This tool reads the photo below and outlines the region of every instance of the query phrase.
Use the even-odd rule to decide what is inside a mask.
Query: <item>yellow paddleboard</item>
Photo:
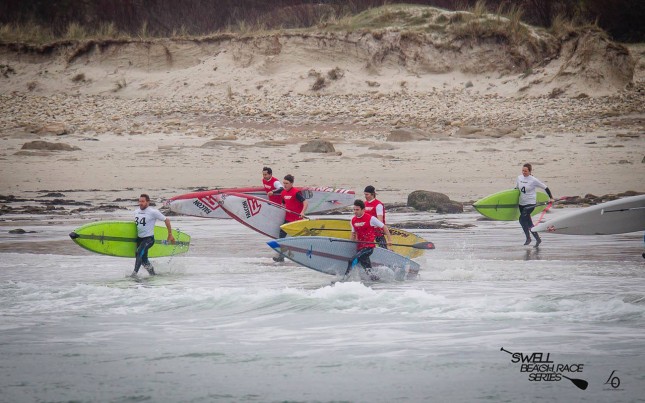
[[[301,220],[281,225],[281,227],[289,236],[320,236],[347,239],[351,238],[351,227],[350,220],[338,219],[316,219],[312,220]],[[392,243],[396,244],[411,245],[422,242],[428,242],[424,239],[414,234],[400,229],[388,227],[392,236]],[[422,255],[424,250],[403,246],[391,246],[391,250],[396,253],[408,258],[414,258]]]

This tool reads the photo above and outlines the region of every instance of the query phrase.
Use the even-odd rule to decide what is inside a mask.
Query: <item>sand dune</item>
[[[0,44],[0,64],[6,66],[0,79],[1,194],[15,194],[46,189],[98,189],[99,193],[129,188],[133,198],[140,191],[152,189],[157,197],[169,196],[197,186],[222,187],[258,185],[262,166],[271,165],[279,176],[294,173],[297,184],[338,186],[361,190],[366,184],[374,184],[385,202],[401,202],[412,190],[423,189],[448,193],[453,200],[468,201],[511,186],[523,162],[533,162],[536,176],[549,184],[557,195],[603,194],[628,190],[643,191],[645,95],[643,52],[634,47],[635,53],[593,31],[561,38],[531,27],[522,28],[521,36],[468,37],[457,29],[455,13],[433,10],[426,21],[446,21],[443,32],[392,27],[367,30],[287,31],[240,36],[228,34],[210,38],[94,41],[37,47]],[[25,152],[23,144],[38,140],[67,144],[81,150]],[[299,152],[301,144],[312,139],[328,139],[334,144],[336,153],[322,154]],[[410,133],[408,141],[387,141],[389,135],[400,130]]]

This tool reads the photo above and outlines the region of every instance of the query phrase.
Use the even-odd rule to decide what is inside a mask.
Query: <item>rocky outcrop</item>
[[[407,205],[421,211],[436,210],[437,213],[451,214],[463,212],[463,206],[461,203],[453,201],[446,195],[441,193],[422,190],[416,190],[408,195],[408,200]]]
[[[301,145],[300,150],[302,152],[325,153],[337,153],[332,143],[328,141],[324,140],[313,140]]]
[[[55,143],[43,141],[37,140],[39,141],[33,141],[25,143],[20,149],[27,150],[34,150],[57,151],[71,151],[82,150],[78,147],[72,146],[68,144],[64,143]]]
[[[520,138],[526,134],[523,129],[522,129],[517,126],[504,126],[493,128],[484,128],[472,126],[462,126],[454,134],[455,137],[470,139],[493,138],[509,137],[512,138]]]
[[[395,129],[390,132],[385,141],[394,142],[405,142],[423,140],[427,140],[428,136],[423,131],[416,129]]]

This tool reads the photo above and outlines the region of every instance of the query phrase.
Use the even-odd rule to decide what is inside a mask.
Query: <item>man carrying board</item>
[[[135,256],[136,257],[134,270],[130,276],[134,278],[138,277],[138,271],[142,264],[150,275],[156,275],[154,268],[148,259],[148,251],[155,244],[154,233],[155,224],[158,219],[164,222],[168,231],[167,240],[174,244],[175,242],[172,232],[170,220],[167,218],[158,210],[149,206],[150,202],[150,197],[146,194],[141,194],[138,200],[139,208],[134,211],[135,222],[137,227],[137,246]]]
[[[383,204],[376,198],[376,194],[375,187],[369,184],[364,190],[365,202],[365,211],[369,214],[374,216],[380,221],[384,224],[386,224],[385,217],[385,209]],[[376,228],[375,231],[376,236],[375,240],[378,245],[383,248],[387,249],[386,239],[385,239],[383,230],[379,228]]]
[[[376,246],[375,241],[377,235],[375,229],[382,229],[388,246],[392,244],[391,235],[387,226],[377,219],[376,217],[366,213],[365,208],[365,203],[361,200],[355,200],[353,209],[354,215],[351,221],[351,240],[357,242],[357,252],[350,260],[344,277],[347,278],[353,267],[359,262],[366,272],[370,275],[370,279],[374,281],[380,280],[378,276],[371,273],[371,263],[370,256]]]
[[[287,211],[285,217],[284,223],[290,223],[305,218],[305,212],[308,207],[308,201],[303,194],[301,190],[293,186],[294,180],[295,180],[293,175],[289,174],[284,177],[284,187],[279,194],[281,198],[281,203]],[[285,256],[281,255],[273,257],[273,260],[277,262],[283,262]],[[280,229],[279,238],[283,238],[287,236],[287,234],[284,230]]]
[[[276,178],[272,176],[272,169],[269,167],[263,167],[262,174],[263,178],[262,180],[263,186],[265,190],[270,201],[278,204],[282,204],[282,198],[280,195],[284,188],[282,183]]]

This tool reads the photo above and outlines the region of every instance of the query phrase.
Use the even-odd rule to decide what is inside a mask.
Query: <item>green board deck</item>
[[[511,221],[518,220],[520,216],[519,209],[519,189],[510,189],[487,196],[472,205],[478,212],[487,217],[495,220],[506,221]],[[537,205],[531,215],[537,214],[545,209],[549,198],[545,193],[537,192]]]
[[[73,241],[83,248],[96,253],[112,256],[135,258],[137,231],[135,222],[125,221],[100,221],[84,225],[69,234]],[[177,230],[172,230],[176,243],[167,242],[167,230],[165,226],[155,226],[154,234],[155,238],[155,245],[148,251],[148,257],[160,257],[177,255],[188,251],[190,242],[190,236]]]

